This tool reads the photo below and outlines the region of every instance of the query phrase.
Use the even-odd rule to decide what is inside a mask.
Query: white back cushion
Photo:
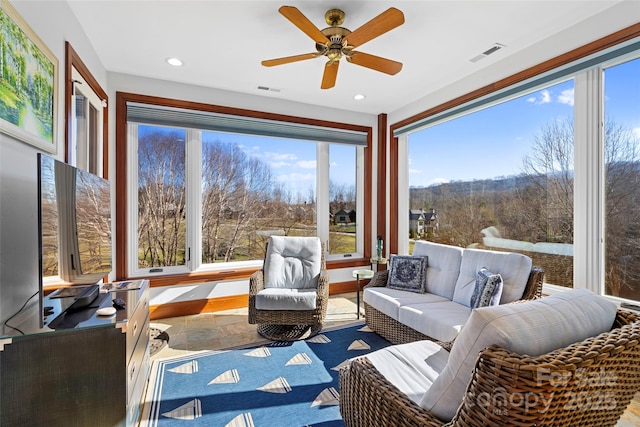
[[[415,256],[428,256],[427,279],[426,288],[427,292],[435,294],[451,300],[453,296],[461,265],[463,249],[458,247],[440,244],[424,241],[416,241],[412,255]]]
[[[321,240],[317,237],[271,236],[267,248],[264,265],[264,282],[265,288],[287,288],[302,289],[317,288],[318,279],[321,267]]]
[[[460,271],[455,287],[455,291],[452,298],[454,302],[468,306],[475,287],[476,275],[481,268],[486,268],[495,274],[501,274],[503,281],[503,287],[500,305],[521,299],[528,280],[532,265],[531,258],[523,254],[473,249],[464,249]]]
[[[608,300],[585,289],[575,289],[547,297],[522,303],[485,307],[473,310],[469,319],[454,342],[447,365],[440,375],[425,393],[419,405],[443,420],[451,420],[462,401],[478,355],[481,350],[494,344],[519,354],[524,354],[535,357],[611,330],[616,314],[616,305]]]

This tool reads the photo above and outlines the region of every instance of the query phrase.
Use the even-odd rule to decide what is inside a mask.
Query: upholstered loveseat
[[[492,306],[475,309],[449,351],[432,341],[426,340],[391,346],[350,361],[340,372],[340,410],[345,424],[350,427],[389,426],[555,426],[559,427],[614,426],[640,386],[640,316],[617,309],[616,305],[605,298],[583,289],[578,289],[522,303]]]
[[[364,289],[363,296],[367,326],[394,344],[426,339],[447,342],[454,340],[471,314],[473,308],[471,303],[479,271],[483,268],[501,276],[502,286],[499,303],[503,304],[540,297],[544,273],[541,268],[533,267],[530,258],[521,254],[475,249],[469,249],[423,241],[416,241],[412,256],[418,258],[426,258],[425,287],[419,292],[388,286],[390,270],[379,271]],[[394,265],[392,258],[391,270]]]

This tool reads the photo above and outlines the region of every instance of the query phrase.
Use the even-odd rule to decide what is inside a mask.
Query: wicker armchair
[[[329,277],[326,266],[324,246],[319,238],[301,237],[279,237],[270,237],[263,269],[256,271],[250,278],[248,309],[248,320],[250,324],[258,324],[258,332],[263,336],[270,339],[284,341],[307,338],[321,330],[323,322],[326,316],[329,293]],[[314,256],[319,256],[320,271],[316,278],[317,283],[314,309],[303,310],[297,309],[257,309],[256,300],[260,292],[265,290],[265,278],[269,274],[264,270],[269,267],[267,259],[274,244],[274,239],[279,242],[280,246],[290,244],[294,245],[317,239],[320,249]]]
[[[393,344],[399,344],[421,340],[433,340],[433,338],[423,334],[379,311],[365,302],[364,304],[366,323],[370,328]],[[542,268],[533,266],[532,268],[521,300],[533,300],[541,297],[544,277],[544,271]],[[369,283],[364,287],[386,287],[389,270],[384,270],[376,273]]]
[[[489,347],[480,352],[463,401],[453,419],[447,424],[410,400],[383,377],[366,357],[352,361],[350,366],[340,371],[340,412],[347,427],[394,426],[464,426],[493,427],[516,426],[601,427],[615,425],[640,387],[640,316],[619,310],[612,330],[599,335],[537,357],[516,354],[496,346]]]

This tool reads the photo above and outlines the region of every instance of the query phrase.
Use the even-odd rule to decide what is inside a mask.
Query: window
[[[66,61],[65,78],[67,82],[65,96],[67,105],[66,150],[66,161],[70,164],[105,178],[108,178],[108,146],[107,142],[108,119],[107,108],[108,98],[105,92],[70,44],[66,42]]]
[[[265,243],[270,235],[297,235],[320,236],[329,248],[327,260],[365,258],[364,237],[364,177],[362,165],[366,144],[370,137],[369,127],[351,131],[305,125],[301,132],[291,127],[291,137],[284,137],[281,128],[274,137],[273,127],[262,128],[249,118],[246,128],[241,116],[220,116],[189,110],[149,106],[137,102],[128,104],[126,153],[127,157],[129,238],[126,276],[200,273],[259,266],[264,256]],[[360,142],[352,143],[355,134]]]
[[[604,280],[605,294],[640,301],[640,57],[605,69],[604,74],[604,89],[605,111],[604,131],[605,157],[605,257]]]
[[[515,122],[522,123],[537,117],[527,114],[520,117],[504,116],[505,121],[481,132],[481,127],[465,121],[467,116],[479,117],[499,104],[515,108],[515,97],[546,105],[555,100],[573,105],[573,120],[563,120],[564,115],[551,114],[545,127],[539,126],[538,141],[556,141],[546,149],[538,144],[534,153],[540,161],[525,163],[516,161],[509,156],[519,150],[517,141],[508,147],[492,151],[496,139],[485,139],[482,143],[485,149],[475,152],[476,164],[465,167],[472,175],[459,181],[435,185],[452,203],[459,199],[457,217],[467,217],[461,228],[435,209],[439,219],[439,237],[474,246],[506,240],[520,242],[509,250],[521,250],[523,242],[549,250],[550,258],[532,261],[545,268],[545,293],[560,291],[559,285],[586,288],[601,294],[640,301],[640,260],[635,255],[640,235],[637,192],[640,149],[640,80],[640,33],[625,29],[445,103],[391,126],[397,145],[392,146],[391,157],[399,172],[391,177],[391,186],[398,188],[397,243],[398,253],[407,253],[411,247],[405,237],[419,230],[410,231],[410,224],[419,224],[410,210],[414,208],[423,216],[435,198],[418,198],[418,205],[410,205],[415,187],[427,185],[415,179],[409,172],[423,168],[425,160],[415,158],[412,137],[423,132],[432,137],[427,146],[430,154],[439,147],[431,144],[439,134],[428,127],[447,129],[439,123],[458,124],[449,133],[466,139],[464,131],[471,130],[470,136],[477,140],[485,135],[494,135],[494,128],[507,129]],[[538,191],[528,194],[531,218],[520,224],[529,228],[537,221],[547,228],[537,227],[537,240],[518,237],[521,228],[516,221],[511,224],[497,219],[522,215],[503,203],[508,199],[494,191],[496,178],[488,182],[494,187],[487,187],[483,173],[502,167],[501,160],[505,163],[544,167],[527,168],[515,179],[536,178]],[[536,97],[522,95],[573,78],[573,87],[553,91],[548,98],[543,90]],[[464,161],[466,151],[455,150],[460,142],[440,139],[453,147],[450,154]],[[458,231],[476,222],[483,236],[464,234]],[[535,129],[522,128],[523,133],[531,133]],[[558,251],[563,245],[572,251]],[[467,194],[461,198],[455,191]],[[547,151],[551,156],[538,156]],[[569,269],[570,254],[573,267]]]
[[[423,129],[408,135],[408,155],[409,209],[405,216],[409,221],[409,240],[421,239],[464,247],[474,247],[525,253],[532,258],[533,264],[544,268],[546,282],[569,287],[573,287],[573,206],[574,200],[573,177],[574,140],[573,135],[573,80],[568,80],[521,96]]]
[[[88,84],[77,70],[73,67],[72,128],[70,157],[70,164],[99,176],[103,176],[103,142],[102,138],[103,110],[105,106],[103,102]]]
[[[330,211],[332,215],[330,228],[329,249],[329,254],[345,254],[357,252],[357,243],[356,239],[358,222],[357,189],[356,159],[357,155],[356,148],[351,146],[334,144],[330,146],[330,164],[329,189]]]

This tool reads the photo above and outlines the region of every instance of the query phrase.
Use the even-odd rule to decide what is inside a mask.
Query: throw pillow
[[[390,261],[390,269],[388,277],[387,287],[400,290],[422,293],[426,293],[426,275],[428,263],[428,257],[421,257],[393,255]]]
[[[498,305],[502,294],[503,286],[503,281],[500,274],[495,274],[483,267],[476,273],[476,281],[474,291],[471,297],[470,304],[470,309],[488,306]]]

